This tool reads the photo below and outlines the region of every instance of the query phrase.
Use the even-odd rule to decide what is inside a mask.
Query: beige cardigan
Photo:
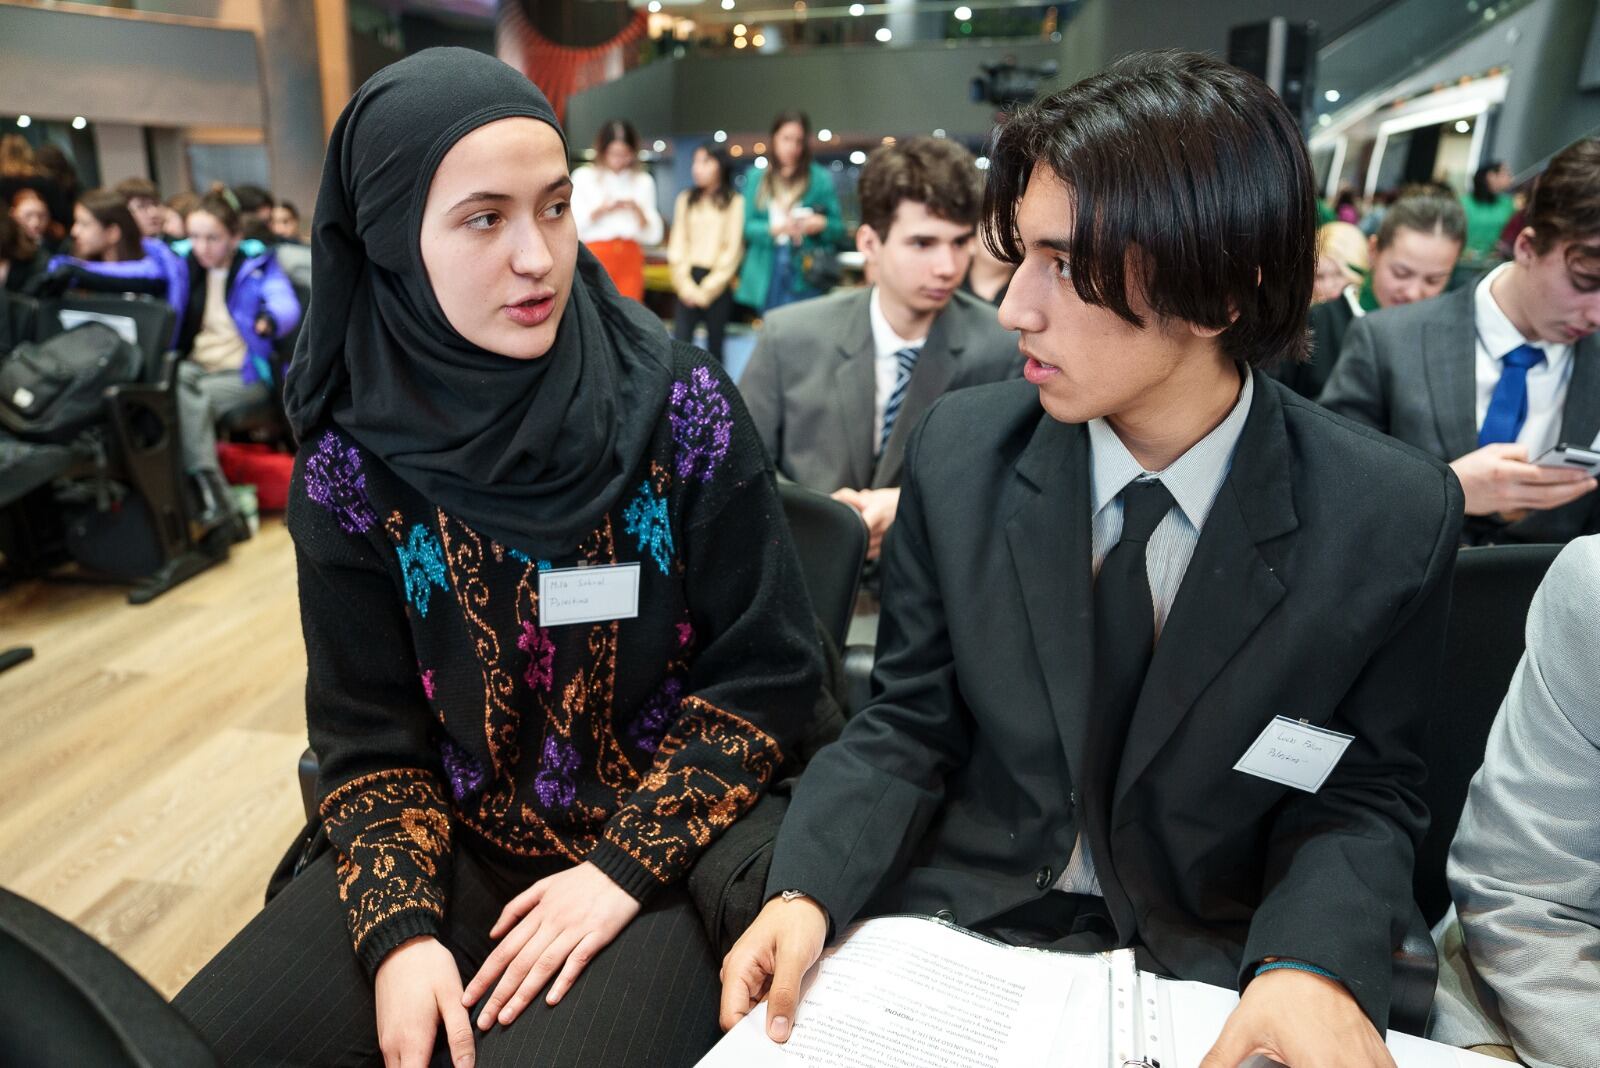
[[[702,196],[698,203],[690,205],[690,190],[683,190],[677,197],[668,245],[668,263],[674,288],[680,296],[696,295],[702,304],[710,304],[726,290],[737,271],[743,252],[744,201],[741,195],[734,193],[726,207],[718,208],[710,196]],[[709,272],[699,284],[694,282],[691,273],[693,267],[707,268]]]

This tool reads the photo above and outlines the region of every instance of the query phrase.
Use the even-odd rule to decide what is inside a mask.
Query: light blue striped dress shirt
[[[1254,381],[1247,374],[1234,408],[1219,425],[1160,473],[1146,472],[1103,418],[1088,423],[1091,456],[1092,558],[1095,575],[1121,536],[1124,509],[1119,494],[1131,480],[1158,478],[1173,496],[1176,506],[1162,519],[1146,546],[1146,568],[1152,594],[1157,641],[1161,633],[1211,509],[1224,484],[1252,402]],[[1102,896],[1087,844],[1080,834],[1068,865],[1055,884],[1055,890]]]

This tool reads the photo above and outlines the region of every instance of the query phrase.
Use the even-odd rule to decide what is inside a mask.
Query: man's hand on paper
[[[774,1042],[787,1042],[795,1016],[803,977],[821,955],[827,937],[828,921],[826,910],[808,897],[788,901],[774,896],[728,953],[721,968],[722,993],[719,1023],[724,1030],[730,1029],[765,999],[768,1003],[767,1034]]]
[[[1382,1038],[1342,983],[1312,973],[1287,968],[1268,972],[1252,980],[1199,1068],[1235,1068],[1253,1055],[1264,1055],[1293,1068],[1397,1068]]]

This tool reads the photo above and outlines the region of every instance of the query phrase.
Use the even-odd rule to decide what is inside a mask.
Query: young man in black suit
[[[727,1027],[768,996],[769,1035],[783,1042],[795,1024],[800,980],[831,936],[862,915],[928,912],[1011,942],[1078,950],[1137,946],[1145,967],[1244,991],[1205,1068],[1232,1068],[1257,1051],[1300,1066],[1392,1066],[1380,1036],[1388,1021],[1391,956],[1410,922],[1413,848],[1424,827],[1418,742],[1441,651],[1462,508],[1461,488],[1444,464],[1304,401],[1257,369],[1302,354],[1314,266],[1314,191],[1307,154],[1293,117],[1261,81],[1205,56],[1173,53],[1136,56],[1020,112],[1003,127],[991,157],[987,234],[1017,267],[1000,317],[1021,333],[1027,380],[957,392],[934,405],[909,443],[899,516],[887,540],[884,602],[872,701],[803,775],[775,847],[763,910],[723,963],[723,1023]],[[1278,737],[1329,743],[1293,776],[1273,762]]]

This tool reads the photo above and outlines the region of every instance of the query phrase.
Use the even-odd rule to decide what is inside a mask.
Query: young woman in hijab
[[[301,442],[287,520],[296,545],[308,669],[307,715],[329,852],[308,864],[175,1000],[228,1064],[427,1064],[437,1042],[453,1064],[691,1065],[717,1038],[718,965],[682,879],[711,841],[752,806],[793,753],[821,686],[822,653],[770,467],[731,381],[701,352],[672,342],[643,307],[620,296],[574,230],[564,139],[545,97],[513,68],[467,49],[431,49],[384,68],[354,96],[332,134],[312,231],[317,289],[287,381],[286,407]]]

